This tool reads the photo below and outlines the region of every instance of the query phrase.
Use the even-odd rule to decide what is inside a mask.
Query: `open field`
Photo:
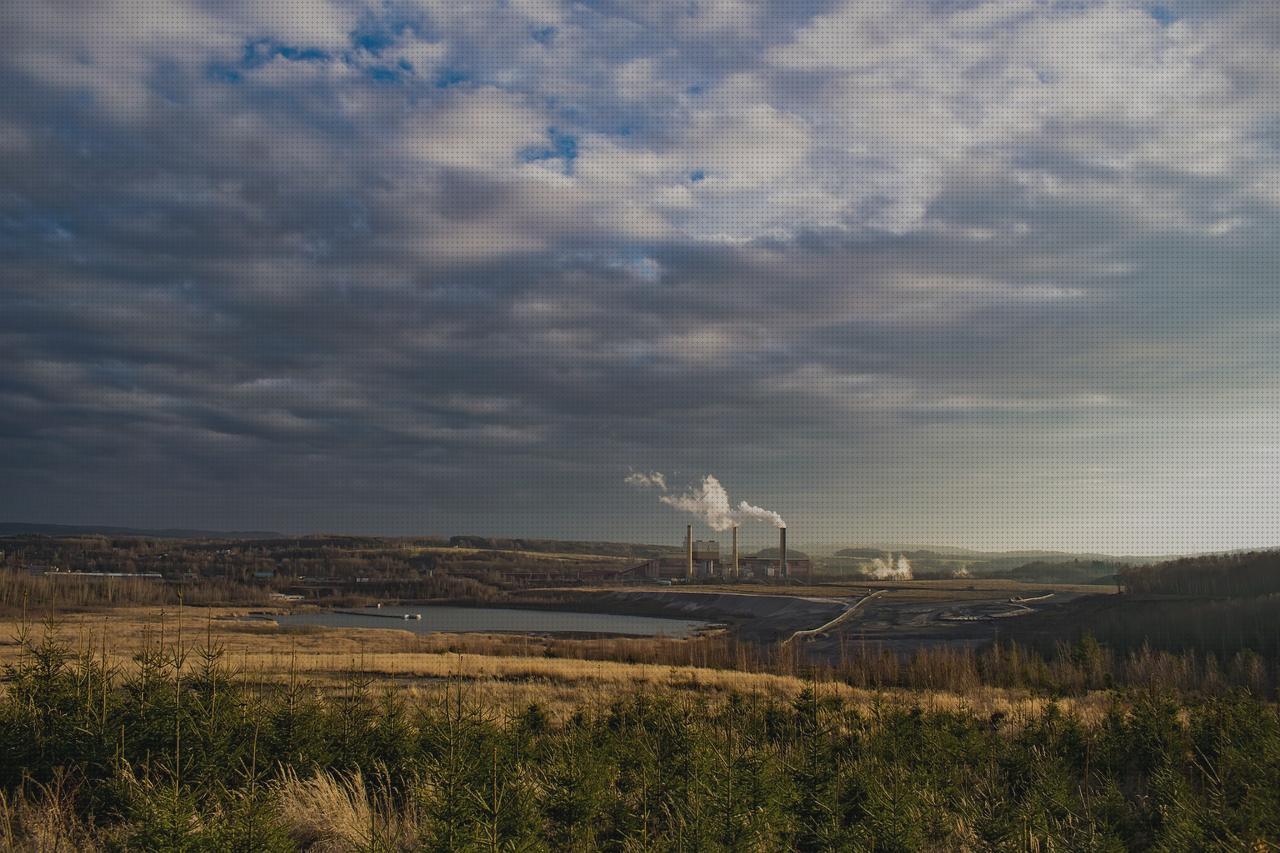
[[[835,850],[1263,849],[1280,834],[1280,714],[1274,704],[1235,691],[1181,702],[1158,691],[1086,690],[1062,699],[1027,689],[861,690],[840,682],[709,668],[519,656],[545,639],[483,636],[419,637],[396,629],[281,631],[270,624],[236,621],[238,610],[124,608],[77,615],[64,628],[0,624],[26,638],[2,647],[7,682],[0,684],[0,753],[15,759],[0,764],[0,848],[20,850],[496,850]]]
[[[778,643],[799,631],[811,630],[832,621],[840,612],[873,593],[882,592],[853,618],[839,622],[839,628],[805,643],[806,655],[815,660],[833,660],[850,641],[905,653],[922,646],[960,645],[970,647],[996,639],[1010,616],[1031,623],[1085,596],[1110,596],[1114,589],[1090,585],[1024,583],[1016,580],[951,579],[910,581],[880,581],[802,586],[692,584],[661,590],[645,587],[552,588],[521,593],[519,598],[532,604],[607,612],[700,618],[728,624],[735,636],[758,643]]]
[[[7,849],[405,850],[432,849],[628,850],[849,849],[917,850],[1076,849],[1088,838],[1096,849],[1262,849],[1280,834],[1280,717],[1275,666],[1256,655],[1109,649],[1076,632],[1072,619],[1094,606],[1125,613],[1151,596],[1108,596],[1102,588],[954,580],[801,587],[712,585],[544,590],[499,599],[501,605],[692,616],[729,626],[687,638],[411,632],[389,619],[385,628],[298,626],[275,622],[280,606],[112,605],[97,593],[73,608],[39,603],[0,619],[0,752],[16,759],[0,766],[0,847]],[[1042,626],[1055,638],[1047,653],[991,638],[1017,623]],[[43,580],[14,586],[23,601],[61,589]],[[980,620],[1026,608],[1024,617]]]
[[[735,692],[790,701],[813,681],[799,676],[707,666],[642,663],[586,658],[607,651],[609,641],[565,640],[498,635],[419,635],[396,629],[281,628],[269,621],[243,621],[244,608],[188,608],[184,610],[144,607],[128,607],[66,616],[53,629],[76,655],[90,655],[121,675],[136,672],[139,658],[158,648],[180,644],[190,654],[200,647],[218,647],[227,665],[247,681],[269,687],[300,679],[322,688],[336,688],[356,678],[420,697],[436,696],[460,682],[493,708],[522,708],[535,701],[558,715],[588,704],[609,702],[621,694],[668,689],[717,704]],[[825,682],[823,692],[864,708],[877,703],[939,711],[966,711],[986,715],[999,713],[1017,721],[1041,713],[1050,699],[1027,690],[989,687],[957,693],[949,690],[861,689],[837,682]],[[25,628],[20,617],[0,618],[0,667],[17,664],[24,653],[17,639]],[[1083,720],[1095,720],[1110,700],[1099,693],[1061,700]],[[49,626],[42,622],[25,624],[33,640],[40,642]],[[619,649],[642,648],[649,640],[614,641]]]
[[[789,585],[736,583],[695,584],[677,587],[680,591],[710,593],[727,593],[761,595],[786,595],[821,598],[840,598],[880,589],[889,589],[892,595],[906,599],[943,597],[948,598],[984,597],[996,594],[1025,595],[1035,590],[1077,594],[1106,594],[1114,591],[1114,587],[1082,584],[1056,584],[997,578],[969,578],[902,580],[878,580],[869,578],[836,583],[798,584]],[[559,587],[552,586],[537,590],[541,592],[598,592],[617,591],[618,586],[591,586]],[[634,587],[642,589],[653,587]]]

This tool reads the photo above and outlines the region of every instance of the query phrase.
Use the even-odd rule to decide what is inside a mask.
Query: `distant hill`
[[[448,544],[453,547],[489,550],[518,551],[624,557],[640,559],[649,559],[683,553],[683,548],[675,546],[594,541],[512,538],[467,535],[449,537]]]
[[[1007,578],[1039,582],[1068,583],[1110,583],[1118,571],[1137,565],[1155,562],[1162,558],[1124,557],[1042,550],[1022,550],[987,552],[943,546],[904,548],[890,548],[871,545],[843,547],[824,560],[820,568],[836,574],[864,573],[872,560],[905,556],[917,578],[961,576]]]
[[[1087,634],[1115,652],[1150,654],[1150,649],[1215,655],[1206,665],[1249,669],[1257,666],[1257,659],[1238,655],[1243,652],[1275,659],[1280,653],[1280,550],[1181,557],[1151,565],[1124,567],[1119,573],[1124,595],[1082,596],[1043,618],[1006,626],[1005,638],[1046,648],[1064,639],[1072,640]]]
[[[1085,560],[1051,561],[1040,560],[1024,564],[1006,573],[1007,577],[1030,582],[1091,584],[1113,584],[1116,575],[1130,568],[1127,564],[1105,560]]]
[[[906,556],[910,561],[961,563],[983,571],[1005,572],[1032,563],[1100,562],[1133,565],[1150,564],[1172,559],[1166,556],[1122,556],[1097,553],[1077,553],[1062,551],[1038,550],[981,551],[943,546],[884,547],[876,545],[862,545],[842,548],[833,552],[833,557],[851,559],[872,559],[890,554]]]
[[[266,531],[216,531],[192,529],[148,529],[107,526],[45,524],[19,522],[0,522],[0,536],[39,535],[59,537],[93,535],[169,539],[278,539],[283,537],[281,533]]]
[[[1216,597],[1247,597],[1272,595],[1280,592],[1280,549],[1253,552],[1197,556],[1127,569],[1121,573],[1121,580],[1132,593]]]
[[[777,546],[762,549],[754,555],[756,558],[769,559],[776,559],[780,557],[780,550]],[[799,560],[810,559],[810,555],[804,552],[788,547],[787,555],[789,560]]]
[[[843,548],[834,552],[834,556],[872,558],[890,553],[906,555],[910,559],[932,559],[965,560],[973,562],[992,562],[1016,566],[1035,561],[1048,562],[1062,562],[1082,560],[1134,563],[1153,563],[1171,558],[1166,556],[1148,557],[1133,557],[1095,553],[1037,550],[982,551],[944,546],[909,546],[889,547],[864,545]]]

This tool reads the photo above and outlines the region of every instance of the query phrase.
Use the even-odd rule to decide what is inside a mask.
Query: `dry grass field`
[[[91,654],[124,674],[136,668],[136,655],[159,647],[185,650],[193,663],[198,647],[221,648],[224,661],[245,680],[267,687],[299,679],[323,688],[341,686],[355,679],[403,692],[407,698],[436,695],[460,685],[495,710],[518,710],[538,701],[554,715],[564,715],[585,704],[603,706],[628,693],[651,691],[673,691],[696,696],[709,703],[720,703],[733,693],[762,695],[789,702],[812,682],[796,676],[697,666],[680,666],[578,658],[568,655],[597,641],[556,640],[554,657],[547,657],[548,642],[536,637],[470,634],[419,634],[397,629],[279,627],[270,620],[244,620],[245,608],[188,608],[124,607],[62,616],[53,627],[77,654]],[[999,712],[1012,721],[1037,716],[1050,701],[1027,690],[985,687],[960,694],[946,691],[860,690],[834,681],[819,685],[822,692],[858,706],[920,707],[926,710],[968,711],[986,716]],[[0,619],[0,666],[15,663],[22,652],[16,638],[26,629],[37,641],[51,625],[7,616]],[[1101,695],[1086,695],[1058,701],[1086,721],[1097,721],[1109,699]]]
[[[1089,849],[1269,849],[1262,841],[1280,836],[1274,778],[1280,723],[1260,684],[1250,694],[1233,688],[1247,672],[1232,664],[1229,684],[1173,655],[1114,659],[1094,643],[1071,648],[1065,659],[1029,658],[1012,646],[982,654],[930,651],[905,661],[891,655],[800,678],[787,658],[714,657],[715,666],[662,663],[736,649],[731,638],[577,639],[511,635],[419,634],[397,628],[286,627],[241,608],[131,606],[82,610],[46,623],[0,618],[0,752],[15,759],[0,763],[0,848],[20,850],[197,849],[206,850],[647,849],[1078,849],[1081,837],[1112,840]],[[891,680],[852,681],[860,667],[893,669]],[[1170,693],[1190,673],[1190,693]],[[931,607],[917,598],[902,609]]]

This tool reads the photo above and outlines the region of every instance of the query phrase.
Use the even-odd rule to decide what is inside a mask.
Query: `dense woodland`
[[[1220,599],[1190,598],[1185,599],[1147,600],[1124,596],[1092,602],[1082,602],[1068,609],[1057,619],[1023,626],[1026,630],[1008,633],[1036,637],[1090,634],[1110,647],[1123,650],[1148,645],[1161,649],[1229,655],[1241,650],[1251,650],[1272,659],[1280,657],[1280,594]]]
[[[1280,551],[1272,550],[1185,558],[1149,566],[1129,567],[1121,573],[1121,581],[1132,594],[1146,594],[1235,598],[1280,593]]]
[[[261,583],[217,578],[167,582],[131,577],[97,579],[66,575],[38,575],[23,571],[0,569],[0,614],[15,614],[29,609],[34,612],[69,611],[124,605],[171,605],[206,606],[229,605],[279,605],[281,601],[271,597],[277,590],[290,588],[286,583],[277,581]],[[326,604],[337,606],[361,606],[387,598],[486,601],[499,594],[495,588],[468,577],[443,575],[389,581],[349,587],[324,599]]]
[[[554,722],[536,705],[499,714],[470,699],[461,683],[442,700],[412,705],[353,676],[338,692],[317,692],[295,681],[274,690],[252,689],[224,668],[216,649],[156,649],[139,657],[137,672],[124,678],[52,639],[29,645],[23,660],[9,669],[0,705],[0,844],[9,849],[324,850],[1013,850],[1244,850],[1280,837],[1280,713],[1243,691],[1190,702],[1154,690],[1118,695],[1102,720],[1087,723],[1053,706],[1024,720],[841,703],[816,684],[790,702],[738,696],[713,706],[677,696],[634,694]]]
[[[521,573],[539,577],[553,576],[572,580],[584,571],[614,571],[638,561],[681,554],[683,549],[673,546],[469,536],[396,538],[333,536],[251,539],[163,539],[134,536],[26,534],[0,537],[0,566],[47,568],[95,572],[158,572],[170,578],[219,579],[246,582],[268,572],[283,580],[302,577],[344,579],[363,577],[405,581],[436,575],[464,576],[495,587],[513,586]],[[1042,582],[1110,584],[1117,573],[1132,567],[1111,560],[1040,556],[949,554],[918,550],[905,552],[919,578],[951,578],[959,573],[979,577],[1003,577]],[[865,574],[872,560],[886,556],[880,549],[845,549],[832,556],[814,558],[815,575],[834,581]],[[778,557],[775,546],[745,556]],[[808,555],[793,547],[788,554],[795,559],[810,559]]]
[[[1270,660],[1280,659],[1280,551],[1266,551],[1236,554],[1193,557],[1147,566],[1125,568],[1118,576],[1126,594],[1110,598],[1080,601],[1065,613],[1062,620],[1028,626],[1035,633],[1059,636],[1073,631],[1077,636],[1086,631],[1113,649],[1126,650],[1146,645],[1174,651],[1230,655],[1246,649]]]
[[[171,573],[192,572],[203,575],[239,574],[250,575],[256,570],[284,566],[324,576],[337,575],[355,571],[393,573],[432,567],[423,557],[448,548],[463,553],[478,551],[499,552],[485,557],[496,560],[501,552],[514,552],[526,560],[561,556],[600,557],[621,560],[638,560],[681,553],[678,547],[621,543],[520,539],[469,536],[396,538],[340,536],[319,536],[264,539],[160,539],[147,537],[91,535],[57,536],[27,534],[0,537],[0,559],[11,564],[54,565],[81,571],[163,571]]]
[[[582,571],[622,568],[637,560],[678,551],[655,546],[468,537],[396,539],[338,536],[251,540],[190,540],[129,537],[24,535],[0,538],[0,568],[94,572],[158,573],[170,580],[203,581],[262,582],[264,577],[277,589],[297,583],[300,579],[346,581],[360,578],[399,583],[395,590],[381,590],[380,594],[419,598],[487,597],[475,583],[494,588],[513,586],[515,572],[575,579]]]

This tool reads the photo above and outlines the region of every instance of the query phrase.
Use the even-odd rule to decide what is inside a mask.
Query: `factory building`
[[[683,581],[705,579],[759,579],[777,577],[809,577],[812,567],[809,558],[795,559],[787,556],[786,543],[786,528],[779,528],[779,557],[740,557],[738,545],[738,527],[732,528],[732,543],[728,553],[722,554],[718,540],[693,540],[692,524],[686,527],[683,555],[650,559],[626,569],[621,575],[622,579],[662,581]]]

